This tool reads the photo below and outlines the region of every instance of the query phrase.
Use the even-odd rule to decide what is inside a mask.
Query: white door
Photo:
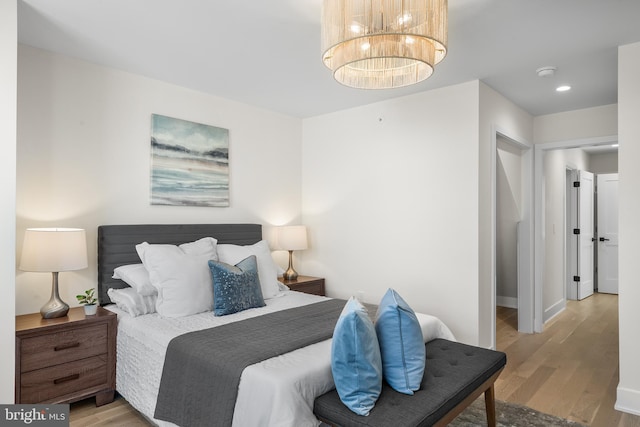
[[[598,292],[618,294],[618,173],[615,174],[602,174],[597,176],[597,221],[598,239],[597,243],[598,247]]]
[[[576,235],[578,240],[578,278],[577,282],[578,300],[581,300],[593,294],[594,288],[594,232],[594,174],[584,171],[579,171],[578,174],[580,184],[578,190],[578,226],[579,234]]]

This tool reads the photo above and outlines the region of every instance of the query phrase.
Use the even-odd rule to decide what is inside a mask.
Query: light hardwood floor
[[[566,309],[547,324],[543,333],[530,335],[516,332],[517,310],[497,307],[497,349],[507,353],[507,366],[496,383],[496,399],[522,404],[540,411],[597,427],[623,427],[640,426],[640,417],[631,415],[614,410],[618,380],[618,295],[596,294],[582,301],[569,301]]]
[[[517,311],[499,307],[497,311],[497,348],[507,354],[507,366],[496,383],[496,398],[525,405],[541,411],[596,427],[640,427],[640,417],[613,410],[618,382],[618,326],[617,295],[597,294],[581,302],[569,301],[567,309],[546,325],[544,333],[531,335],[518,333],[516,327]],[[71,427],[88,426],[146,426],[150,424],[122,398],[118,398],[111,404],[96,409],[93,399],[71,404]]]
[[[94,399],[89,399],[71,404],[70,411],[70,427],[98,426],[103,427],[109,426],[116,427],[140,427],[153,426],[147,420],[134,409],[121,397],[118,394],[113,403],[99,407],[95,406]]]

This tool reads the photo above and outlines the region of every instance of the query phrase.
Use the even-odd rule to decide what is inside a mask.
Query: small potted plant
[[[85,315],[95,315],[97,311],[97,300],[94,295],[95,288],[91,288],[86,290],[84,294],[76,295],[79,304],[85,305],[84,306]]]

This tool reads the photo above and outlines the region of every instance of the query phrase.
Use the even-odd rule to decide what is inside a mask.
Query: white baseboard
[[[552,305],[544,311],[543,316],[543,323],[547,323],[563,311],[566,307],[566,302],[563,298]]]
[[[499,296],[500,295],[496,296],[496,304],[497,306],[510,308],[517,309],[518,307],[518,302],[517,298],[513,297]]]
[[[636,390],[629,389],[618,386],[617,389],[617,399],[614,408],[620,411],[640,416],[640,391]]]

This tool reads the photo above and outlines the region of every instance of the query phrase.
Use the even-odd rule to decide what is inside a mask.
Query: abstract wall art
[[[221,128],[160,115],[152,114],[151,121],[151,205],[229,207],[229,130]]]

